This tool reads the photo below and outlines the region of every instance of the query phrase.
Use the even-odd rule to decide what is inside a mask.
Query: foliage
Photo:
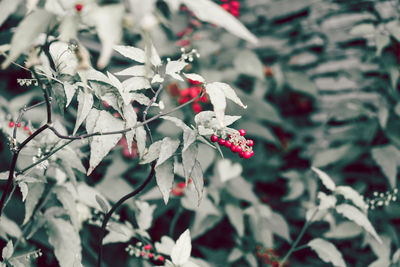
[[[1,166],[2,194],[0,205],[1,266],[111,266],[327,266],[396,266],[400,260],[398,192],[397,185],[400,141],[398,134],[400,110],[398,85],[400,57],[398,7],[390,1],[223,0],[103,1],[97,0],[68,1],[2,0],[0,4],[1,46],[2,60],[0,109],[0,127],[3,138],[1,156],[4,162]]]

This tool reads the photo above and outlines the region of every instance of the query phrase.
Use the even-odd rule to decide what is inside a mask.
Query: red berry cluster
[[[171,85],[167,86],[167,90],[171,93],[171,95],[175,96],[178,98],[178,102],[180,105],[185,103],[196,97],[200,94],[203,89],[201,85],[201,82],[195,81],[188,79],[189,83],[190,83],[190,87],[179,90],[179,89],[176,84]],[[196,99],[192,104],[192,109],[196,114],[202,111],[203,107],[202,107],[201,103],[205,104],[209,102],[209,101],[206,95],[205,95],[200,98]]]
[[[31,135],[32,133],[29,129],[28,125],[26,125],[23,127],[24,131],[28,131],[28,134]],[[16,127],[15,126],[15,122],[14,121],[10,121],[9,123],[9,127],[12,128]],[[16,128],[20,128],[22,125],[19,121],[16,126],[18,127]]]
[[[186,187],[186,186],[185,182],[179,182],[176,187],[171,190],[171,193],[176,196],[182,196],[184,194],[184,190]],[[190,184],[192,181],[191,177],[190,179],[189,177],[188,183]]]
[[[279,256],[273,248],[265,249],[258,245],[256,248],[256,257],[263,262],[263,264],[274,267],[280,267]],[[289,266],[289,262],[287,261],[283,266],[287,267]]]
[[[236,136],[235,134],[231,135],[228,136],[228,140],[224,139],[225,138],[220,138],[216,135],[215,134],[211,136],[210,140],[215,143],[216,141],[220,146],[224,146],[228,148],[234,153],[238,153],[239,157],[247,159],[251,158],[254,154],[254,152],[252,148],[254,144],[254,140],[244,138],[246,132],[244,129],[240,129],[239,132],[240,136]]]
[[[130,256],[134,256],[143,258],[144,259],[149,259],[155,261],[157,261],[163,263],[165,259],[164,258],[162,255],[156,255],[156,253],[154,252],[152,252],[152,245],[150,244],[143,245],[142,242],[137,242],[135,247],[131,245],[128,245],[125,250],[127,251]]]
[[[236,0],[221,0],[221,7],[233,15],[233,16],[238,17],[239,17],[240,13],[240,2]]]

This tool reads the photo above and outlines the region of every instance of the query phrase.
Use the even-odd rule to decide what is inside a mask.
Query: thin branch
[[[160,113],[142,122],[137,123],[136,125],[122,130],[106,132],[95,132],[90,134],[86,134],[75,136],[70,136],[64,135],[58,132],[53,126],[49,126],[49,129],[53,131],[55,135],[62,139],[72,140],[76,140],[83,139],[95,136],[105,135],[109,135],[122,134],[135,129],[139,127],[143,126],[161,117],[174,112],[180,109],[185,106],[190,104],[196,100],[204,95],[204,92],[201,92],[198,96],[185,103],[175,107],[168,111]]]
[[[135,196],[141,192],[147,185],[151,180],[155,173],[155,163],[154,161],[151,165],[151,170],[147,178],[146,179],[137,189],[130,193],[124,196],[114,204],[110,211],[106,214],[101,226],[100,239],[99,244],[100,242],[100,247],[98,252],[98,256],[97,267],[101,267],[102,260],[103,246],[103,239],[105,235],[106,231],[106,226],[112,215],[116,210],[119,207],[127,200]]]
[[[149,103],[145,109],[143,113],[143,121],[146,121],[147,116],[149,108],[155,103],[159,95],[163,88],[161,83],[160,85],[156,92],[155,93],[154,97],[151,99]],[[145,127],[148,133],[150,138],[150,142],[153,143],[153,139],[150,128],[149,127],[147,123],[145,126]]]
[[[26,105],[21,109],[17,119],[14,126],[13,134],[13,138],[16,139],[16,136],[18,124],[19,123],[21,122],[22,118],[25,113],[26,112],[39,106],[46,103],[46,101],[42,101],[40,102],[28,107]]]

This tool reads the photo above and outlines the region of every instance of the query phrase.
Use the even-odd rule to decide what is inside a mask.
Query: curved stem
[[[156,161],[151,164],[151,170],[147,178],[146,179],[137,189],[130,193],[124,196],[114,204],[110,211],[106,214],[104,219],[102,223],[100,235],[100,247],[98,252],[97,265],[99,267],[101,267],[102,260],[103,244],[103,240],[105,235],[106,229],[105,231],[106,226],[112,215],[116,210],[119,207],[127,200],[135,196],[141,192],[147,185],[151,180],[154,175],[155,171],[155,165]]]
[[[279,266],[279,267],[283,267],[285,263],[296,249],[296,247],[305,233],[309,226],[313,223],[313,219],[317,213],[318,211],[318,209],[316,209],[313,213],[310,219],[306,222],[301,230],[301,231],[292,245],[288,252],[280,263]]]

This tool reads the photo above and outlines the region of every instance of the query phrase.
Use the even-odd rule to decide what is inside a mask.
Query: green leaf
[[[179,140],[173,140],[168,137],[165,137],[162,141],[160,149],[160,152],[158,160],[156,166],[158,166],[162,164],[171,157],[172,157],[175,152],[179,146],[180,142]]]
[[[187,6],[190,10],[194,12],[197,17],[201,20],[218,25],[224,28],[231,33],[252,43],[257,43],[258,41],[256,37],[249,31],[246,28],[242,23],[229,13],[227,12],[214,2],[207,0],[199,0],[195,1],[187,0],[180,0],[181,3]]]
[[[334,184],[333,180],[329,177],[330,176],[321,170],[315,167],[312,167],[312,169],[317,175],[317,176],[321,181],[325,187],[331,191],[334,191],[336,187],[335,182]]]
[[[234,57],[234,65],[235,69],[237,72],[251,76],[254,76],[260,79],[264,79],[264,67],[262,63],[258,57],[255,53],[249,50],[244,50]]]
[[[145,63],[145,60],[146,58],[144,50],[135,47],[129,46],[124,46],[118,45],[113,48],[119,53],[125,57],[126,57],[140,63]]]
[[[95,8],[92,12],[88,14],[88,18],[94,22],[96,29],[97,33],[102,44],[102,48],[100,54],[97,65],[102,70],[108,63],[112,55],[114,45],[121,41],[122,34],[122,23],[124,11],[124,6],[121,4],[115,4],[113,5],[106,5]]]
[[[387,178],[392,188],[395,188],[397,183],[398,166],[400,165],[400,152],[395,146],[391,145],[376,147],[372,149],[372,157],[378,165],[383,173]]]
[[[89,167],[87,175],[90,175],[94,169],[118,142],[121,138],[123,134],[115,134],[111,135],[106,135],[94,136],[90,142],[90,156]],[[99,116],[93,131],[96,132],[105,132],[122,130],[124,126],[124,122],[119,119],[113,117],[112,115],[105,111],[100,111]]]
[[[364,200],[363,196],[358,192],[349,186],[339,186],[335,188],[335,193],[341,195],[346,199],[352,201],[353,204],[362,210],[364,210],[364,212],[367,208],[367,205]]]
[[[158,187],[160,190],[162,194],[165,204],[169,203],[168,202],[170,193],[172,189],[174,178],[173,165],[173,161],[171,160],[167,160],[160,165],[156,166],[155,170],[155,174]]]
[[[40,199],[43,193],[45,188],[45,184],[43,183],[28,183],[29,193],[26,198],[25,203],[25,217],[23,223],[23,225],[27,223],[30,219],[34,210]]]
[[[171,259],[174,264],[178,266],[185,264],[189,259],[191,252],[192,247],[191,242],[190,232],[188,228],[186,231],[182,233],[176,242],[176,243],[172,249],[171,254]]]
[[[225,210],[228,218],[231,224],[235,229],[239,237],[243,237],[244,233],[244,217],[243,210],[237,206],[236,205],[228,204],[225,206]]]
[[[380,238],[373,227],[368,219],[360,210],[353,206],[346,204],[342,204],[336,207],[336,211],[340,214],[341,214],[348,219],[356,223],[360,226],[362,227],[375,238],[378,242],[382,243],[381,239]]]
[[[332,243],[323,239],[319,238],[316,238],[312,240],[307,244],[312,250],[314,250],[317,254],[324,262],[331,263],[335,266],[342,267],[342,266],[346,266],[346,264],[343,259],[342,255]]]
[[[89,113],[92,108],[94,102],[92,93],[84,92],[80,90],[78,93],[78,105],[77,118],[73,132],[73,135],[75,135],[80,126],[84,120],[85,120]]]
[[[31,45],[40,34],[44,32],[48,29],[49,25],[54,18],[54,14],[50,13],[43,9],[37,9],[25,17],[22,21],[18,26],[11,40],[11,47],[9,55],[3,63],[2,66],[3,69],[7,68],[11,62],[17,59],[22,52],[28,51]]]

